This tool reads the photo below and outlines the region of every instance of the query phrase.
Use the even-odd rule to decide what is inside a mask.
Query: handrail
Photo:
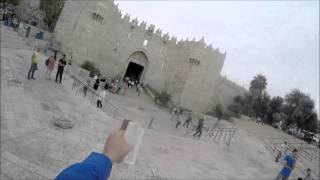
[[[87,85],[88,84],[84,82],[76,76],[69,73],[67,73],[74,81],[75,82],[76,82],[82,86],[80,87],[87,88],[88,91],[89,89],[90,93],[91,93],[97,97],[101,97],[99,93],[98,93],[91,87]],[[115,113],[119,111],[120,108],[119,108],[111,103],[111,102],[106,99],[104,99],[104,103],[105,102],[109,105],[116,111],[113,115],[114,117],[115,115]]]

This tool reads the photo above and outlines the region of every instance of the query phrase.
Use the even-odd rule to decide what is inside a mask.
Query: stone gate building
[[[167,34],[163,34],[160,29],[155,29],[154,25],[146,26],[146,22],[140,22],[136,19],[132,19],[128,14],[123,16],[118,8],[112,0],[90,1],[67,0],[54,31],[54,35],[57,41],[61,42],[63,50],[68,54],[72,53],[72,59],[80,64],[87,60],[94,62],[99,68],[103,74],[109,77],[118,77],[122,78],[128,76],[150,86],[158,92],[166,91],[173,96],[173,101],[183,107],[200,112],[207,111],[210,105],[217,103],[217,99],[224,99],[224,97],[229,97],[246,92],[243,88],[238,92],[223,90],[217,87],[221,81],[220,73],[225,60],[226,54],[219,51],[219,49],[213,49],[211,45],[206,45],[203,37],[200,41],[191,40],[193,41],[185,40],[177,41],[177,37],[171,37]],[[237,86],[235,83],[230,86]],[[222,104],[226,106],[227,102]]]

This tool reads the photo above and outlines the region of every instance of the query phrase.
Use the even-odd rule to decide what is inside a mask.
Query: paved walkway
[[[83,160],[91,151],[101,151],[107,134],[114,128],[119,127],[123,116],[143,123],[153,115],[156,120],[153,130],[146,130],[138,157],[135,165],[115,164],[110,179],[149,179],[153,178],[184,179],[274,179],[280,166],[274,163],[274,159],[265,147],[263,142],[249,133],[240,129],[230,147],[222,143],[199,141],[182,137],[185,132],[182,128],[177,131],[174,127],[174,122],[170,121],[170,114],[154,105],[143,96],[139,97],[132,95],[126,97],[108,94],[109,99],[122,109],[122,114],[115,118],[111,117],[80,96],[73,93],[71,89],[72,80],[67,80],[60,84],[44,79],[44,61],[46,57],[42,56],[39,70],[36,75],[37,80],[27,80],[26,76],[29,66],[32,50],[24,43],[24,39],[11,30],[1,26],[1,171],[1,179],[53,179],[62,169],[71,164]],[[72,129],[64,130],[54,127],[51,122],[57,115],[75,120],[75,125]]]

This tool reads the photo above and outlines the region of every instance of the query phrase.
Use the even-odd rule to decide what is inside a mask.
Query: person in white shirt
[[[106,93],[105,88],[102,88],[102,89],[99,94],[99,96],[97,102],[97,107],[101,109],[102,107],[102,103],[105,97]]]

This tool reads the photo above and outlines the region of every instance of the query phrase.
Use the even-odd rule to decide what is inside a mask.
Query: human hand
[[[118,129],[114,131],[107,137],[103,151],[104,154],[110,158],[110,160],[114,163],[118,163],[129,153],[132,148],[127,143],[124,138],[124,130],[122,130]]]

